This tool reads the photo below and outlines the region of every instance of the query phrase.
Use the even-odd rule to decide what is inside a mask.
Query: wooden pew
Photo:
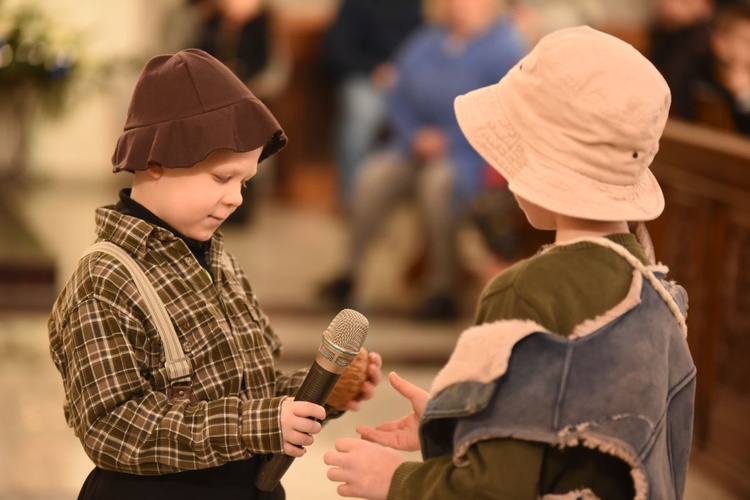
[[[329,210],[335,208],[337,197],[337,172],[333,162],[334,82],[323,66],[323,46],[324,36],[335,15],[334,5],[326,3],[314,4],[304,8],[295,8],[297,3],[276,7],[271,11],[273,40],[279,49],[289,58],[290,70],[289,81],[272,107],[274,112],[289,138],[288,146],[274,159],[275,165],[277,196],[289,203]]]
[[[670,277],[684,285],[689,294],[688,341],[698,370],[697,383],[693,462],[745,498],[750,498],[750,380],[750,140],[734,133],[670,119],[664,134],[659,152],[652,167],[664,191],[667,208],[662,216],[649,224],[658,259],[670,266]]]

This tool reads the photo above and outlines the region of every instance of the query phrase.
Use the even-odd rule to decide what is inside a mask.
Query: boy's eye
[[[214,175],[215,180],[220,183],[222,184],[228,182],[230,178],[229,177]]]

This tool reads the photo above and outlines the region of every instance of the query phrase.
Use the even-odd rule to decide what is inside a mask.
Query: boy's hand
[[[386,500],[390,484],[396,469],[406,460],[401,454],[394,450],[354,438],[338,438],[335,443],[335,449],[324,454],[324,462],[331,467],[327,472],[327,476],[331,481],[344,483],[338,486],[337,491],[341,496],[363,498],[373,500]]]
[[[304,447],[312,444],[314,440],[312,435],[320,432],[322,426],[320,422],[311,419],[323,420],[326,415],[323,407],[314,403],[302,401],[296,401],[292,398],[287,398],[282,402],[280,415],[282,436],[284,443],[284,454],[294,457],[300,457],[304,455],[306,451]]]
[[[360,426],[355,429],[364,440],[375,442],[401,451],[416,451],[421,449],[418,433],[419,422],[430,396],[426,391],[398,376],[395,372],[390,372],[389,377],[391,384],[397,391],[411,402],[414,411],[397,420],[380,424],[374,429],[364,426]]]
[[[369,352],[368,357],[367,376],[360,388],[360,392],[342,407],[338,410],[343,410],[358,411],[361,406],[361,402],[369,400],[373,398],[375,389],[380,383],[382,379],[382,359],[381,355],[375,352]]]

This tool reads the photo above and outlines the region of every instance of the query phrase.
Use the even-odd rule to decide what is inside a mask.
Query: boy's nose
[[[239,183],[237,186],[230,186],[225,193],[223,200],[226,205],[235,206],[239,206],[243,203],[242,188]]]

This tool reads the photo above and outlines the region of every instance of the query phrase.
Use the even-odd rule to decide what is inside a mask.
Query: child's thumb
[[[402,378],[394,372],[390,372],[389,375],[389,380],[392,386],[403,396],[413,402],[416,398],[420,398],[426,396],[426,391]]]

